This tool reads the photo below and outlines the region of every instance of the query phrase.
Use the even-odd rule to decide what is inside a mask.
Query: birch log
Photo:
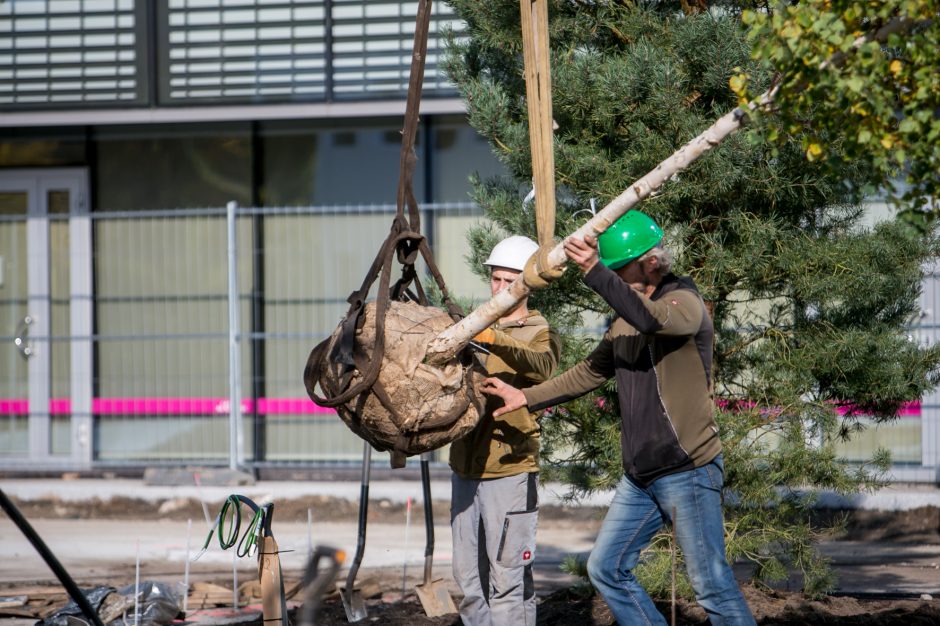
[[[582,239],[586,234],[597,236],[607,230],[613,223],[641,201],[648,197],[668,180],[686,168],[697,159],[716,146],[742,126],[747,114],[746,109],[738,108],[721,118],[705,131],[677,151],[615,198],[587,222],[569,236]],[[510,286],[476,309],[462,320],[439,335],[429,344],[427,361],[431,364],[441,364],[450,360],[478,333],[492,324],[514,308],[531,292],[531,288],[523,282],[521,274]],[[550,267],[557,268],[563,267],[567,259],[561,242],[551,250],[548,256]],[[772,92],[767,92],[760,101],[769,103],[772,99]],[[758,105],[752,103],[751,110]]]
[[[650,172],[634,183],[570,236],[580,238],[587,234],[598,236],[618,219],[670,179],[743,126],[751,110],[771,108],[778,89],[776,85],[744,107],[739,107],[722,117],[701,134],[686,144]],[[521,302],[533,290],[523,282],[521,274],[510,286],[476,309],[463,319],[440,334],[429,344],[426,361],[430,364],[442,364],[453,358],[475,335],[495,322]],[[853,43],[851,52],[871,41],[885,41],[890,34],[907,32],[921,22],[898,16],[876,31],[858,38]],[[548,258],[551,267],[560,268],[567,262],[562,243],[550,250]],[[844,62],[848,54],[840,51],[820,65],[820,69],[836,68]]]

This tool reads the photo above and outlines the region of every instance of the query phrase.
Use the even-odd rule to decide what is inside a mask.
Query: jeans
[[[619,483],[587,564],[591,581],[601,593],[619,624],[624,625],[654,624],[663,626],[667,623],[633,573],[642,551],[660,528],[676,514],[674,525],[677,541],[684,555],[687,571],[698,601],[707,613],[712,625],[755,625],[754,620],[739,588],[725,554],[721,493],[723,482],[722,459],[720,455],[703,467],[661,477],[644,489],[625,475]]]

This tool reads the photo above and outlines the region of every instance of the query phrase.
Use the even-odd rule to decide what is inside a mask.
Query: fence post
[[[243,430],[241,420],[240,356],[238,343],[240,326],[238,288],[236,220],[237,202],[232,201],[227,204],[228,295],[227,299],[229,319],[228,337],[229,341],[229,421],[230,441],[229,468],[236,471],[243,463]]]

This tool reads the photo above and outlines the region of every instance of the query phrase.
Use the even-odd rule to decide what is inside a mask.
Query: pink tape
[[[96,415],[225,415],[229,413],[229,400],[225,398],[94,398],[92,404],[92,413]],[[316,415],[335,414],[335,410],[321,406],[305,398],[259,398],[257,402],[259,415]],[[28,399],[0,399],[0,415],[29,415]],[[71,401],[67,399],[50,399],[49,413],[53,415],[69,415],[71,411]],[[897,413],[897,417],[921,417],[921,403],[917,401],[904,404]],[[253,399],[243,399],[241,403],[241,411],[244,415],[253,413],[254,403]],[[853,412],[852,405],[838,407],[839,413],[844,415]],[[719,406],[728,404],[720,401]]]
[[[92,402],[92,413],[96,415],[228,415],[230,406],[228,398],[95,398]],[[304,415],[335,414],[333,409],[320,406],[306,398],[259,398],[258,403],[258,413],[265,415],[275,414]],[[27,399],[0,399],[0,415],[29,415],[29,404]],[[53,415],[71,415],[71,399],[51,399],[49,405],[49,413]],[[241,403],[241,413],[252,414],[255,402],[251,399],[243,399]]]

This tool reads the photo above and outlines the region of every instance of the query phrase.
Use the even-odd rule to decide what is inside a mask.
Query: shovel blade
[[[340,593],[347,619],[351,623],[357,622],[365,619],[368,615],[363,596],[359,589],[348,590],[344,588]]]
[[[415,590],[418,597],[428,617],[435,617],[457,613],[458,611],[442,578],[431,581],[416,585]]]

